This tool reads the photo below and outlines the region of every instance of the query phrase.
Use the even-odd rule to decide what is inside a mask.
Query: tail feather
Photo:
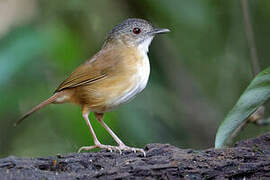
[[[55,101],[59,96],[60,94],[59,93],[55,93],[55,94],[46,100],[42,102],[38,105],[36,106],[26,113],[14,123],[14,126],[16,126],[20,123],[26,118],[32,114],[33,113],[46,106],[54,102],[55,102]]]

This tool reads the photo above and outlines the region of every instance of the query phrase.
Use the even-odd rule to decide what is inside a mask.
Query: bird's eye
[[[139,34],[141,31],[141,29],[139,28],[134,28],[133,31],[134,34]]]

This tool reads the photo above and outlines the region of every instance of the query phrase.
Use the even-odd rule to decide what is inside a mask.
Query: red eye
[[[134,28],[133,31],[134,34],[138,34],[142,31],[138,28]]]

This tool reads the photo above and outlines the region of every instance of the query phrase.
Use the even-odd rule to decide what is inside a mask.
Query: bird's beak
[[[151,30],[151,34],[154,34],[152,35],[156,34],[160,34],[170,32],[170,30],[165,28],[155,28],[152,32]]]

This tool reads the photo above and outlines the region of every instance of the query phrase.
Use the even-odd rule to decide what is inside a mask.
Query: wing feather
[[[101,52],[97,53],[94,57],[77,68],[73,71],[67,79],[62,82],[56,90],[55,92],[58,92],[67,89],[74,88],[79,86],[88,85],[96,82],[97,81],[101,80],[106,77],[115,66],[119,61],[119,53],[113,53],[114,54],[118,54],[117,56],[112,56],[112,51],[113,50],[108,50]]]

